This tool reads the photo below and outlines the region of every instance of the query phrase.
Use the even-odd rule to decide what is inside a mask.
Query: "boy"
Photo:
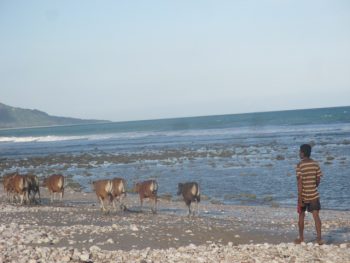
[[[307,144],[304,144],[300,146],[299,156],[301,160],[298,164],[296,168],[296,172],[298,189],[298,206],[299,220],[298,224],[299,230],[299,238],[295,240],[295,244],[299,244],[304,241],[304,225],[305,211],[312,213],[315,223],[317,238],[316,242],[320,245],[325,244],[321,237],[321,221],[319,215],[319,210],[321,209],[319,193],[318,194],[317,187],[319,186],[322,173],[320,168],[317,162],[310,158],[311,154],[311,146]]]

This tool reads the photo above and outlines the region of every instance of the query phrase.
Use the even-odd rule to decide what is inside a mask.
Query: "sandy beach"
[[[146,201],[144,211],[140,211],[137,195],[129,194],[124,200],[128,211],[111,211],[108,215],[101,212],[94,193],[86,193],[67,188],[63,202],[57,201],[53,204],[49,204],[49,196],[46,190],[42,188],[42,205],[16,205],[8,203],[1,188],[0,219],[0,262],[320,262],[350,262],[350,212],[322,210],[321,217],[323,224],[323,235],[327,244],[322,246],[315,244],[314,224],[311,215],[307,215],[305,224],[306,242],[301,245],[291,243],[297,234],[297,214],[294,208],[286,208],[255,206],[233,206],[202,202],[199,207],[199,216],[187,217],[187,210],[183,202],[160,198],[157,215],[150,212],[151,204]]]

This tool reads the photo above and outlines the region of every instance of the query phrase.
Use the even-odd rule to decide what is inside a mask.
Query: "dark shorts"
[[[319,198],[316,199],[308,202],[309,203],[304,203],[302,207],[302,211],[305,212],[307,210],[308,212],[317,211],[321,210],[321,206]]]

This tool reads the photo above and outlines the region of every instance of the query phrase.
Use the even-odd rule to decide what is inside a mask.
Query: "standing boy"
[[[295,244],[299,244],[304,241],[304,225],[305,211],[312,213],[315,223],[316,230],[317,236],[317,243],[320,245],[325,244],[324,243],[321,237],[321,221],[319,215],[319,210],[321,209],[319,193],[318,194],[317,187],[319,186],[322,173],[320,168],[317,162],[310,158],[311,154],[311,146],[307,144],[300,145],[300,150],[299,155],[301,160],[298,164],[296,170],[297,181],[298,189],[298,206],[299,220],[298,224],[299,230],[299,238],[295,240]]]

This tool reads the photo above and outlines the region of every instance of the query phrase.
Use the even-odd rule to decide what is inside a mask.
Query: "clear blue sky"
[[[9,1],[0,0],[0,102],[13,106],[43,110],[52,115],[113,120],[117,121],[205,115],[350,105],[350,1],[291,1],[285,0],[200,1]]]

